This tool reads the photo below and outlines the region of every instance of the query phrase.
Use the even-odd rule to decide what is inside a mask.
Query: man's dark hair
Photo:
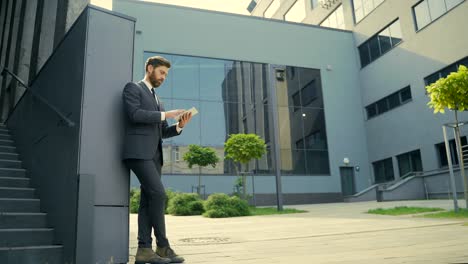
[[[145,64],[145,71],[147,71],[148,67],[148,65],[152,65],[154,69],[155,68],[159,66],[165,66],[168,68],[172,67],[171,66],[171,64],[168,60],[161,56],[154,56],[148,58]]]

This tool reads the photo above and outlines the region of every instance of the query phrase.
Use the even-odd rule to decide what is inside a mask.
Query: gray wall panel
[[[86,56],[86,66],[81,139],[80,173],[96,175],[95,183],[97,187],[95,205],[115,205],[128,206],[129,174],[121,161],[121,147],[123,142],[124,128],[124,119],[122,101],[122,91],[125,84],[132,80],[134,22],[106,13],[91,9],[89,21],[91,26],[88,32],[88,38]]]

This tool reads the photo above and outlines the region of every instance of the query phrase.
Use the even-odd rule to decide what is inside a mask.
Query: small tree
[[[455,119],[455,126],[456,134],[459,135],[459,131],[458,111],[464,111],[468,109],[468,68],[462,65],[461,64],[457,72],[453,72],[445,78],[441,78],[435,82],[425,87],[431,100],[428,102],[428,106],[434,109],[434,114],[439,113],[444,113],[446,108],[454,111]],[[468,180],[464,175],[465,194],[465,199],[468,207]],[[460,141],[459,136],[455,139],[457,140],[457,145],[460,145]],[[463,170],[463,159],[459,160],[462,169]],[[457,150],[461,155],[461,148]],[[462,171],[462,176],[465,173]]]
[[[258,135],[254,134],[234,134],[229,136],[229,139],[224,143],[226,155],[225,159],[230,159],[238,163],[241,176],[242,176],[243,198],[246,199],[246,176],[245,172],[248,168],[248,163],[252,160],[261,158],[266,152],[266,145],[263,139],[261,139]],[[242,165],[244,165],[244,170],[242,170]]]
[[[197,145],[191,144],[188,152],[183,155],[183,160],[187,162],[189,168],[193,168],[193,165],[198,165],[199,167],[198,187],[197,192],[201,196],[201,190],[200,192],[201,184],[201,169],[206,166],[211,165],[214,169],[219,161],[219,157],[215,154],[217,153],[212,148],[206,147],[202,147]]]

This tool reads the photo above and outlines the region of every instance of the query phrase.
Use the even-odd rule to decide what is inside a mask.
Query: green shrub
[[[172,215],[201,215],[204,211],[203,202],[197,194],[193,193],[177,193],[170,199],[168,205],[167,212]]]
[[[130,213],[138,213],[138,211],[140,200],[140,190],[135,188],[131,188],[133,189],[130,189]]]
[[[174,196],[178,194],[178,193],[171,190],[171,189],[167,189],[165,190],[166,194],[165,209],[165,213],[168,214],[168,210],[169,202]]]
[[[235,196],[231,197],[225,194],[218,193],[210,195],[205,203],[205,211],[204,216],[213,218],[235,217],[240,216],[246,216],[250,215],[249,207],[247,202]]]
[[[130,188],[130,213],[138,213],[139,206],[141,194],[140,189],[136,188],[132,188],[131,190]],[[166,194],[167,198],[165,204],[165,211],[167,214],[167,211],[169,200],[177,194],[177,192],[175,192],[170,189],[166,189]]]

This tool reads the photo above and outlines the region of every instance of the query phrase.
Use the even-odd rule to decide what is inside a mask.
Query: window
[[[325,149],[327,148],[325,140],[323,139],[321,131],[315,131],[306,136],[305,139],[306,148],[309,149]]]
[[[356,24],[360,21],[382,3],[385,1],[383,0],[353,0],[353,1],[354,12]]]
[[[425,0],[418,3],[417,5],[413,6],[413,14],[415,19],[416,25],[416,30],[419,30],[423,28],[455,7],[459,4],[465,0]]]
[[[267,18],[272,18],[273,16],[276,12],[280,6],[280,0],[273,0],[267,9],[264,13],[264,17]]]
[[[302,93],[302,106],[307,106],[313,101],[317,98],[317,92],[315,83],[315,79],[313,80],[304,86],[301,91]]]
[[[394,180],[394,176],[392,158],[387,158],[387,159],[379,161],[373,163],[374,173],[375,179],[375,183],[382,183]]]
[[[448,166],[448,162],[445,145],[445,142],[435,144],[439,159],[439,167],[446,167]],[[451,139],[453,140],[449,140],[449,148],[452,161],[453,166],[454,165],[458,165],[459,163],[455,139]],[[467,140],[466,136],[462,136],[464,137],[461,137],[461,142],[462,146],[463,146],[467,145]]]
[[[412,99],[410,86],[408,86],[390,95],[383,98],[378,101],[367,106],[366,109],[368,119],[381,114],[395,108],[408,102]]]
[[[465,57],[465,58],[450,65],[424,78],[425,84],[425,85],[429,85],[437,81],[438,79],[447,77],[451,72],[453,72],[457,71],[459,66],[463,65],[468,67],[468,57]]]
[[[412,99],[411,90],[409,86],[405,88],[400,91],[401,102],[404,103]]]
[[[306,107],[307,106],[314,101],[317,97],[317,89],[315,79],[313,79],[313,80],[306,84],[303,88],[292,95],[292,99],[294,108],[294,112],[300,109],[300,106]]]
[[[398,19],[382,30],[358,47],[360,55],[361,63],[361,67],[364,67],[383,55],[394,47],[402,41],[402,37],[400,24]]]
[[[248,6],[247,9],[251,14],[252,12],[255,8],[257,5],[257,4],[256,0],[252,0]]]
[[[294,108],[294,112],[298,110],[300,110],[300,104],[301,106],[300,97],[300,91],[297,92],[292,95],[293,104]]]
[[[318,0],[311,0],[311,8],[313,9],[317,7],[318,5]]]
[[[305,8],[305,0],[297,0],[293,5],[287,12],[284,17],[285,20],[288,21],[301,23],[300,22],[305,19],[306,15]]]
[[[180,155],[179,148],[180,147],[176,146],[174,148],[174,161],[176,162],[180,161]]]
[[[334,28],[341,29],[345,29],[344,18],[343,8],[341,4],[337,9],[330,14],[325,20],[320,23],[320,26]]]
[[[408,173],[418,171],[423,171],[422,163],[421,159],[420,150],[417,150],[399,155],[397,157],[399,169],[400,177],[406,176]]]
[[[270,114],[269,108],[267,103],[265,103],[263,107],[264,107],[264,138],[266,143],[268,143],[270,140],[270,135],[269,118],[269,112]]]

